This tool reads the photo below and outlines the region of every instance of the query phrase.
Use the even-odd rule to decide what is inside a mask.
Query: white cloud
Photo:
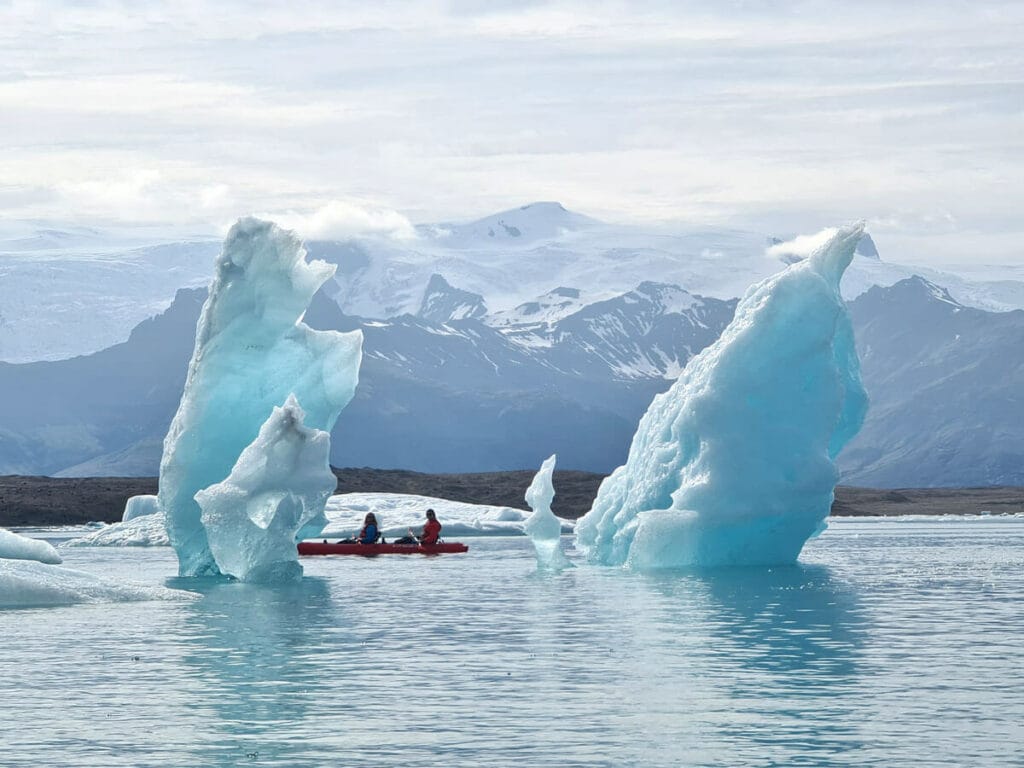
[[[1024,82],[1019,41],[1024,35],[1024,4],[991,2],[978,9],[956,4],[871,2],[676,3],[671,0],[512,2],[422,0],[398,3],[239,2],[12,1],[0,11],[0,147],[4,217],[147,224],[209,231],[247,211],[285,211],[318,237],[360,231],[408,237],[413,230],[398,208],[424,222],[469,217],[540,199],[558,199],[571,208],[616,220],[728,223],[771,231],[806,231],[831,221],[863,216],[886,230],[887,258],[904,261],[935,245],[939,228],[945,253],[995,247],[994,259],[1020,260],[1018,201],[1024,197]]]
[[[269,219],[286,228],[294,230],[304,239],[333,240],[365,235],[375,235],[404,240],[414,239],[416,235],[414,227],[407,217],[396,211],[355,201],[333,200],[309,212],[290,211],[259,214],[261,218]]]
[[[837,228],[826,228],[815,234],[798,236],[790,240],[771,245],[765,250],[768,256],[779,260],[786,264],[792,264],[807,259],[831,240],[837,232]]]

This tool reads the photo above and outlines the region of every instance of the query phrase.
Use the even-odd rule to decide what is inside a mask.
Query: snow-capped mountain
[[[32,241],[35,248],[0,253],[0,360],[10,362],[63,359],[109,347],[126,339],[134,326],[168,307],[178,288],[207,285],[213,262],[219,243],[185,243],[160,245],[119,252],[92,253],[76,239],[66,249],[49,250],[44,247],[71,240],[43,233]],[[12,247],[24,241],[5,241],[0,247]]]
[[[325,290],[345,314],[384,321],[407,313],[436,320],[485,316],[493,327],[548,324],[587,305],[625,294],[643,281],[682,286],[694,294],[728,300],[742,295],[749,286],[805,253],[807,237],[783,241],[760,233],[721,228],[648,228],[612,225],[572,212],[557,203],[534,203],[463,224],[421,224],[411,240],[376,236],[306,243],[310,255],[336,264],[339,270]],[[142,248],[102,248],[103,234],[90,230],[67,232],[40,230],[0,240],[0,360],[15,362],[63,358],[95,351],[125,340],[135,324],[167,307],[177,288],[206,285],[219,244],[212,242],[167,244]],[[1024,280],[989,280],[982,271],[974,280],[934,270],[892,264],[880,258],[874,243],[865,238],[843,282],[844,295],[851,300],[876,285],[888,286],[917,273],[945,288],[962,304],[999,311],[1024,307]]]
[[[360,326],[365,334],[364,361],[355,401],[343,412],[334,433],[332,459],[334,464],[447,472],[532,467],[554,450],[567,466],[606,472],[622,461],[640,415],[693,355],[716,338],[732,316],[735,302],[698,296],[671,285],[648,282],[622,294],[541,323],[498,325],[489,317],[438,322],[410,315],[383,320],[347,317],[326,293],[318,294],[305,317],[312,326],[347,330]],[[851,303],[866,387],[873,402],[864,428],[840,458],[844,482],[880,486],[1024,484],[1024,409],[1018,396],[1024,381],[1024,312],[994,313],[963,306],[944,289],[919,277],[871,290]],[[204,291],[182,290],[169,310],[137,327],[126,342],[95,354],[64,361],[0,366],[0,473],[155,474],[161,439],[178,402]]]
[[[443,323],[453,320],[472,319],[480,318],[487,315],[487,307],[483,296],[452,287],[441,275],[434,274],[428,283],[417,316],[427,320]]]
[[[846,483],[873,486],[1020,485],[1024,476],[1024,311],[993,313],[962,305],[945,289],[917,276],[887,288],[872,288],[851,304],[863,377],[872,401],[863,429],[841,455],[840,466]]]

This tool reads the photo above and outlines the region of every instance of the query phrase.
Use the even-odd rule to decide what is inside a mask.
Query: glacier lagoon
[[[991,517],[967,519],[839,519],[806,545],[797,566],[694,572],[643,573],[586,565],[565,536],[562,544],[580,568],[540,575],[527,537],[477,538],[466,555],[432,558],[308,558],[301,582],[273,587],[201,578],[167,578],[177,565],[171,548],[61,548],[66,566],[115,579],[198,592],[198,600],[98,604],[0,611],[3,766],[25,766],[506,766],[514,762],[531,766],[1011,766],[1024,761],[1024,676],[1017,659],[1024,625],[1024,518]],[[54,541],[83,532],[34,530],[29,534]]]

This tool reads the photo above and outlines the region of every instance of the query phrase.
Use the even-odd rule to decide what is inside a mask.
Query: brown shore
[[[80,524],[93,521],[114,522],[121,519],[125,501],[129,496],[157,492],[157,478],[55,478],[32,476],[0,476],[0,527]],[[916,489],[874,489],[839,486],[831,514],[838,516],[889,516],[900,515],[1003,514],[1024,513],[1024,487],[944,488]],[[534,474],[531,470],[500,472],[434,475],[401,470],[364,469],[334,469],[339,479],[338,492],[389,492],[425,495],[460,501],[525,509],[524,494]],[[555,471],[556,498],[553,507],[557,515],[576,519],[589,508],[604,475],[575,471]]]

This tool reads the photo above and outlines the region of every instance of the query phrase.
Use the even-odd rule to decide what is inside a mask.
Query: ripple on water
[[[310,559],[302,583],[278,588],[166,577],[176,570],[170,550],[66,549],[67,565],[101,575],[197,591],[203,598],[186,602],[89,605],[0,612],[3,766],[211,766],[428,765],[525,766],[1020,765],[1024,759],[1024,680],[1017,659],[1024,622],[1024,520],[979,522],[840,521],[807,547],[799,567],[640,575],[588,566],[538,578],[530,542],[522,539],[478,540],[465,557]]]

